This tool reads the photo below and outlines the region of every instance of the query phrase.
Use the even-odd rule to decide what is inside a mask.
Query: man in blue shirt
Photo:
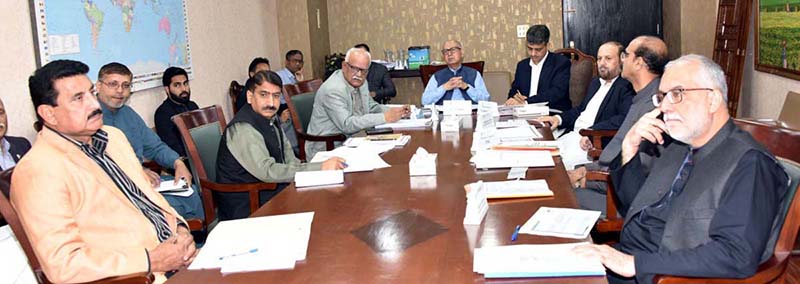
[[[300,50],[291,50],[286,53],[285,58],[285,68],[280,70],[276,72],[280,77],[282,81],[283,85],[294,84],[300,81],[304,80],[302,73],[302,69],[304,65],[303,54]],[[284,104],[285,103],[282,98],[280,103]]]
[[[437,71],[429,80],[422,97],[422,103],[425,105],[435,104],[442,105],[444,100],[468,100],[475,104],[479,101],[489,101],[489,95],[481,75],[478,71],[470,67],[462,65],[463,57],[462,44],[455,40],[449,40],[443,43],[441,51],[446,62],[448,68]]]
[[[183,179],[191,186],[192,176],[180,156],[166,144],[148,127],[140,116],[130,107],[125,104],[131,94],[131,85],[132,73],[125,65],[113,62],[103,66],[98,73],[98,81],[96,85],[97,97],[103,112],[103,121],[104,125],[112,126],[120,129],[125,135],[139,160],[142,161],[146,158],[154,161],[164,168],[175,170],[175,180]],[[202,202],[196,189],[193,194],[187,197],[171,195],[163,195],[170,205],[175,208],[178,213],[186,219],[203,218]],[[159,174],[145,168],[149,180],[156,189],[159,185],[161,180]]]

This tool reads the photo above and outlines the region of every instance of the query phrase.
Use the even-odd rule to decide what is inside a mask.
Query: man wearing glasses
[[[462,65],[463,61],[463,55],[462,44],[455,40],[449,40],[444,42],[441,52],[447,64],[447,68],[437,71],[429,80],[422,97],[422,104],[427,105],[433,104],[442,105],[445,100],[469,100],[472,104],[476,104],[480,101],[488,101],[490,97],[480,73],[476,70],[470,67]]]
[[[125,135],[140,163],[146,158],[157,163],[165,168],[174,170],[176,184],[181,179],[185,180],[187,185],[191,186],[192,175],[178,154],[166,144],[147,126],[143,120],[131,107],[125,104],[131,95],[131,88],[132,72],[124,65],[116,62],[112,62],[101,67],[98,73],[98,80],[96,84],[98,102],[103,112],[103,124],[115,127],[122,131]],[[183,217],[189,219],[203,219],[202,203],[197,190],[191,195],[186,197],[171,195],[163,195],[172,207]],[[144,167],[147,179],[153,187],[157,188],[161,181],[160,175]]]
[[[342,134],[349,136],[370,127],[389,122],[395,122],[410,113],[409,106],[395,107],[390,107],[376,103],[369,95],[369,87],[365,84],[372,56],[366,50],[358,48],[350,48],[347,52],[341,70],[337,70],[325,81],[317,92],[314,103],[312,115],[308,127],[308,133],[312,135],[329,135]],[[307,142],[305,148],[308,159],[312,158],[317,152],[326,150],[325,142]]]
[[[773,248],[767,245],[771,237],[776,237],[780,227],[773,225],[788,186],[788,177],[775,158],[748,134],[735,126],[727,110],[727,87],[724,73],[718,65],[706,57],[695,55],[687,55],[667,64],[659,89],[652,99],[656,108],[639,119],[623,140],[621,157],[612,164],[612,178],[616,186],[618,201],[628,209],[619,243],[613,248],[606,245],[585,245],[574,250],[581,255],[597,258],[613,273],[608,275],[610,282],[636,281],[640,283],[651,283],[655,274],[691,277],[743,278],[753,275],[759,264],[771,257]],[[663,144],[665,149],[654,159],[649,176],[643,173],[641,146],[647,144]],[[666,143],[668,136],[674,140]]]
[[[289,50],[285,55],[285,68],[280,70],[276,72],[280,77],[284,85],[295,84],[300,81],[304,80],[302,72],[302,69],[304,65],[303,53],[299,50]],[[282,98],[280,103],[285,104]]]

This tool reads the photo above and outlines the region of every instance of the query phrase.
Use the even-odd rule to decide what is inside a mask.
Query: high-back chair
[[[447,68],[447,65],[442,65],[420,65],[420,72],[423,85],[422,86],[424,89],[426,85],[427,87],[428,82],[433,74],[438,71],[442,69]],[[484,72],[484,61],[476,61],[474,62],[466,62],[462,63],[463,66],[467,66],[476,69],[482,76]]]
[[[800,195],[796,194],[800,183],[800,131],[757,122],[735,119],[734,121],[738,127],[748,132],[760,143],[776,156],[789,175],[791,183],[782,203],[776,219],[773,235],[766,247],[773,248],[772,256],[758,267],[756,274],[748,278],[740,279],[696,278],[668,276],[661,275],[657,276],[654,282],[659,283],[784,283],[790,255],[795,243],[800,225]]]
[[[327,151],[335,149],[335,142],[343,142],[348,138],[342,134],[323,136],[319,136],[307,134],[308,127],[312,114],[316,92],[310,92],[292,95],[284,91],[284,97],[291,115],[299,147],[299,160],[307,161],[314,157],[306,157],[305,144],[307,141],[320,142],[325,142]]]
[[[295,84],[298,88],[298,94],[301,93],[316,92],[321,86],[323,84],[323,80],[319,79],[309,79],[311,80],[300,81]]]
[[[234,114],[238,111],[236,107],[237,102],[238,100],[238,96],[244,88],[244,86],[240,84],[235,80],[232,80],[230,84],[228,92],[229,97],[231,101],[231,104],[233,111]]]
[[[224,184],[217,183],[216,165],[217,161],[217,155],[222,134],[226,127],[224,116],[220,106],[215,105],[175,115],[171,118],[177,126],[181,135],[188,153],[193,175],[199,180],[205,213],[205,226],[211,224],[216,217],[216,203],[213,198],[212,192],[249,192],[250,209],[251,213],[259,208],[259,190],[275,190],[276,183]]]
[[[553,51],[553,53],[560,54],[569,58],[571,62],[570,74],[569,91],[570,99],[572,103],[572,107],[578,107],[586,96],[587,90],[591,81],[597,74],[597,65],[595,57],[586,54],[577,49],[571,48],[564,48]]]
[[[38,283],[45,284],[51,283],[43,272],[42,266],[35,254],[32,246],[27,236],[16,211],[9,201],[13,191],[10,185],[14,168],[10,168],[0,173],[0,208],[0,212],[9,225],[16,238],[23,250],[28,261],[30,267],[37,279]],[[138,273],[129,275],[112,277],[90,282],[91,283],[100,283],[131,284],[135,283],[140,284],[144,283],[148,284],[153,282],[154,278],[152,274],[144,273]]]

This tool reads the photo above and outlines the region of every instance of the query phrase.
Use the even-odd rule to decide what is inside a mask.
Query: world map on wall
[[[35,18],[37,33],[39,59],[42,65],[54,60],[69,59],[81,61],[90,66],[89,76],[94,82],[100,67],[110,62],[119,62],[129,67],[134,74],[133,83],[134,91],[159,86],[162,73],[169,65],[185,68],[192,78],[191,58],[186,24],[185,1],[181,0],[35,0]]]

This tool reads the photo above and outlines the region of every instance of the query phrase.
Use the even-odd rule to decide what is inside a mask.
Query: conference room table
[[[343,185],[311,188],[296,188],[290,185],[254,213],[253,217],[313,211],[314,215],[306,259],[297,263],[293,270],[251,272],[222,275],[219,270],[182,270],[167,282],[192,284],[205,283],[481,283],[486,282],[553,283],[606,283],[606,277],[530,278],[523,279],[484,279],[483,275],[473,272],[473,249],[483,247],[519,244],[547,244],[591,241],[590,237],[584,240],[520,234],[515,242],[510,240],[516,226],[525,223],[540,206],[578,208],[577,202],[559,157],[554,157],[555,167],[529,168],[525,179],[544,179],[554,193],[553,197],[489,201],[489,209],[481,225],[463,225],[466,203],[464,185],[478,181],[505,181],[509,170],[477,170],[470,163],[474,116],[462,118],[462,127],[459,132],[441,132],[437,128],[398,130],[394,132],[412,135],[408,145],[383,153],[382,158],[392,166],[368,172],[346,173]],[[437,175],[424,177],[409,177],[408,162],[419,146],[437,155]],[[539,129],[545,139],[554,139],[547,127]]]

